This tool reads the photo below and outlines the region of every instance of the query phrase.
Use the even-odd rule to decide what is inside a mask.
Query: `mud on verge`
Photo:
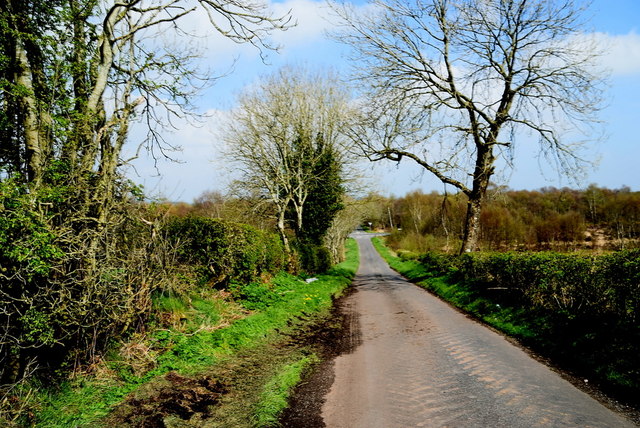
[[[336,301],[336,305],[329,311],[296,319],[287,333],[279,333],[273,338],[258,346],[240,351],[217,364],[205,373],[190,376],[172,372],[140,388],[119,405],[101,422],[101,426],[150,428],[189,427],[234,427],[238,428],[254,426],[253,413],[264,387],[280,368],[310,354],[320,355],[321,361],[317,368],[306,374],[300,388],[306,387],[313,378],[312,374],[322,371],[332,357],[357,346],[357,339],[341,333],[346,329],[350,331],[357,321],[341,306],[342,298]],[[306,424],[300,426],[310,427],[319,425],[309,425],[314,413],[303,412]],[[313,406],[319,418],[321,401]]]

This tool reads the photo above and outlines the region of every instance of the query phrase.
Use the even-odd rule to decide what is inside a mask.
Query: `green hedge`
[[[149,272],[154,263],[146,253],[152,239],[149,228],[135,220],[137,212],[132,204],[116,201],[117,216],[99,227],[84,218],[86,214],[69,214],[65,209],[64,187],[43,185],[37,190],[29,189],[16,178],[0,177],[0,385],[12,384],[35,373],[51,378],[56,377],[58,369],[66,364],[72,367],[82,364],[102,350],[109,341],[136,327],[146,316],[148,297],[155,277]],[[124,193],[129,190],[125,184],[117,188]]]
[[[294,248],[297,254],[298,260],[302,269],[309,274],[323,273],[329,270],[332,266],[331,252],[326,247],[319,245],[308,239],[298,239],[294,241]]]
[[[169,221],[165,228],[167,239],[176,245],[178,262],[195,267],[197,281],[201,284],[209,284],[220,287],[225,287],[234,282],[248,283],[254,281],[264,274],[273,274],[283,269],[285,265],[285,256],[284,249],[277,235],[261,231],[247,225],[234,223],[217,219],[193,217],[175,218]]]
[[[551,252],[531,253],[488,253],[466,254],[460,257],[455,263],[458,274],[464,280],[482,291],[495,293],[501,290],[512,297],[517,296],[522,303],[547,310],[560,312],[571,318],[587,316],[612,316],[622,323],[637,323],[640,313],[640,250],[632,250],[603,255],[560,254]]]

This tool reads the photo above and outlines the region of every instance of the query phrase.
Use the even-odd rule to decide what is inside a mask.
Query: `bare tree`
[[[516,134],[526,133],[534,135],[538,140],[541,153],[562,173],[574,173],[586,164],[575,136],[581,133],[588,136],[599,108],[602,80],[594,65],[597,49],[580,30],[581,11],[572,0],[377,0],[367,14],[357,14],[355,10],[345,5],[334,5],[335,9],[342,19],[343,31],[336,36],[352,47],[357,64],[356,77],[366,90],[363,99],[363,119],[351,135],[370,160],[387,159],[398,162],[405,158],[414,161],[447,185],[453,186],[469,198],[462,252],[477,250],[480,215],[487,188],[495,171],[497,158],[503,157],[509,164],[512,160]]]
[[[286,230],[287,211],[292,207],[295,214],[295,230],[302,229],[305,203],[319,172],[316,167],[327,150],[332,150],[337,162],[342,162],[341,156],[344,152],[346,121],[351,117],[347,93],[339,87],[335,76],[315,73],[293,68],[284,68],[247,91],[240,99],[239,104],[229,122],[224,137],[227,144],[227,156],[242,173],[240,184],[247,190],[261,193],[264,199],[276,207],[276,225],[286,250],[291,252]]]
[[[334,218],[324,238],[324,242],[331,255],[333,263],[338,263],[344,261],[345,255],[345,246],[344,244],[350,233],[354,231],[364,220],[369,212],[369,203],[345,197],[343,202],[344,207]]]
[[[212,80],[211,76],[198,72],[193,62],[198,53],[189,46],[172,46],[161,41],[160,34],[171,32],[185,42],[190,39],[182,24],[188,16],[202,13],[208,16],[212,30],[237,43],[250,43],[262,51],[273,48],[267,38],[271,31],[288,28],[290,16],[274,17],[264,4],[258,2],[202,0],[136,0],[99,2],[94,0],[17,1],[12,0],[0,7],[3,23],[10,31],[3,33],[3,40],[9,48],[7,55],[13,85],[17,88],[2,108],[16,106],[18,122],[14,125],[16,138],[10,142],[22,156],[10,167],[17,172],[23,169],[31,187],[38,186],[46,170],[55,161],[65,162],[69,177],[79,178],[94,174],[98,178],[88,186],[88,195],[100,223],[108,210],[117,168],[127,161],[120,158],[133,118],[140,117],[149,125],[148,149],[164,151],[168,148],[157,127],[171,126],[173,120],[195,111],[190,101],[195,91]]]

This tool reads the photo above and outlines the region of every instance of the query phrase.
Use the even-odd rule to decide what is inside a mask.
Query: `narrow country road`
[[[611,411],[506,340],[501,336],[463,315],[427,292],[408,282],[389,268],[372,246],[369,235],[354,234],[360,247],[361,263],[354,285],[356,291],[346,298],[343,307],[355,324],[350,333],[350,340],[357,344],[351,352],[336,357],[319,375],[331,380],[325,389],[320,415],[323,425],[330,428],[419,427],[510,427],[633,427],[633,423]]]

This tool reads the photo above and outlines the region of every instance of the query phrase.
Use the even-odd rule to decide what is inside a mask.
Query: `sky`
[[[201,39],[203,54],[201,67],[224,73],[232,71],[194,100],[200,112],[211,115],[201,126],[178,122],[178,129],[163,136],[170,143],[183,149],[170,155],[175,161],[160,160],[155,162],[148,156],[140,156],[127,171],[132,180],[144,186],[148,195],[174,201],[190,202],[208,190],[224,193],[235,176],[222,155],[220,117],[232,109],[238,96],[246,86],[286,65],[301,65],[335,70],[340,73],[348,73],[351,65],[346,57],[347,47],[325,36],[333,27],[331,15],[325,1],[303,0],[271,1],[270,6],[277,16],[289,11],[297,25],[288,31],[273,34],[272,40],[281,47],[278,53],[270,52],[265,64],[254,47],[234,44],[215,36]],[[590,147],[590,158],[597,163],[580,182],[573,182],[554,173],[528,149],[517,149],[513,168],[501,169],[494,179],[499,184],[516,190],[549,187],[585,187],[592,183],[602,187],[615,189],[627,186],[636,191],[640,190],[640,38],[640,0],[594,0],[587,12],[591,29],[602,43],[605,53],[601,60],[611,73],[605,95],[606,107],[598,114],[604,125],[605,138]],[[422,173],[420,168],[408,162],[397,164],[387,161],[372,163],[361,161],[361,167],[368,175],[366,187],[381,194],[401,196],[413,190],[442,191],[444,187],[436,178]],[[131,133],[128,152],[135,150],[142,135],[140,127]],[[204,16],[194,16],[188,24],[200,29],[208,28]]]

